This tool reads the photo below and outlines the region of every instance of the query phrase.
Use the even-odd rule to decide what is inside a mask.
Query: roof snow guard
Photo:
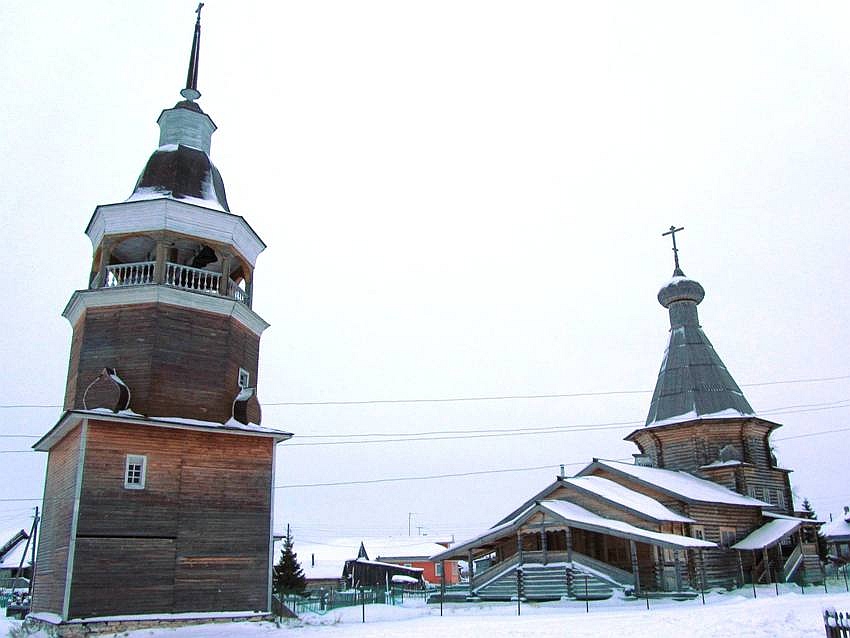
[[[669,311],[671,325],[669,342],[661,366],[646,422],[647,426],[721,415],[725,417],[754,416],[753,410],[700,326],[698,318],[697,305],[704,299],[705,291],[697,281],[690,279],[677,267],[671,280],[658,292],[658,302]]]

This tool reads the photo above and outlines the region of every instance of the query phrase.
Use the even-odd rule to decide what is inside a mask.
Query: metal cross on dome
[[[674,259],[675,269],[679,270],[678,250],[676,242],[675,233],[684,230],[684,227],[677,228],[672,224],[667,232],[662,233],[662,237],[663,236],[671,235],[673,244]]]

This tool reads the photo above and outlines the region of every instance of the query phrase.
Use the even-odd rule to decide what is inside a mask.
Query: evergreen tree
[[[815,539],[805,539],[811,542],[816,542],[819,556],[822,561],[826,561],[827,551],[826,540],[819,531],[815,535]],[[804,498],[802,506],[806,518],[814,520],[817,519],[816,513],[808,498]]]
[[[275,593],[281,595],[290,594],[302,595],[306,589],[306,579],[293,548],[293,541],[289,525],[287,525],[287,531],[280,558],[273,571],[273,585]]]

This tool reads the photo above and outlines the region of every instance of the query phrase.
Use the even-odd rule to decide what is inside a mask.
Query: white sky
[[[553,479],[560,463],[588,463],[592,457],[627,458],[637,449],[620,439],[644,420],[667,336],[668,318],[654,296],[673,271],[670,242],[660,234],[673,223],[686,227],[679,240],[683,270],[707,288],[700,315],[704,329],[757,412],[782,423],[774,444],[800,498],[808,496],[822,518],[850,503],[847,458],[850,358],[847,285],[850,194],[850,7],[846,3],[744,2],[694,3],[445,1],[209,2],[204,10],[198,102],[217,124],[211,154],[224,178],[232,211],[245,217],[270,247],[258,258],[254,309],[273,325],[263,336],[259,388],[265,423],[298,435],[279,449],[277,485],[284,486],[546,466],[534,471],[435,480],[276,490],[278,528],[292,523],[297,543],[346,536],[425,532],[466,536],[490,525]],[[96,204],[124,201],[158,140],[157,116],[179,99],[190,48],[195,3],[186,0],[127,3],[5,0],[0,7],[0,141],[0,214],[6,258],[1,405],[58,405],[62,402],[71,330],[60,314],[72,291],[85,285],[92,248],[83,231]],[[508,429],[627,422],[635,425],[579,432],[433,441],[307,446],[315,435]],[[45,456],[25,451],[35,438],[0,438],[0,500],[41,496]],[[350,401],[608,392],[625,390],[643,393],[553,399],[327,406],[274,406],[281,402]],[[59,409],[0,408],[3,434],[41,435],[56,421]],[[25,516],[34,502],[0,501],[0,517]],[[834,381],[751,386],[765,382],[845,377]]]

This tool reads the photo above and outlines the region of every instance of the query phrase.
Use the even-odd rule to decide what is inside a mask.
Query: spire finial
[[[672,237],[674,257],[675,273],[683,275],[680,268],[678,256],[678,250],[676,242],[675,233],[684,230],[684,227],[677,228],[672,224],[667,232],[662,233],[662,236],[670,235]]]
[[[185,99],[192,101],[198,99],[201,95],[197,88],[200,37],[201,25],[200,26],[201,13],[204,3],[200,2],[196,10],[197,15],[190,57],[186,86],[180,93]]]

